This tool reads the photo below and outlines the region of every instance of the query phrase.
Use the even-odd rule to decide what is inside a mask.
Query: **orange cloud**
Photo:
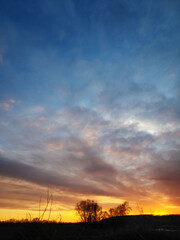
[[[39,121],[43,121],[47,119],[46,117],[42,116],[41,116],[36,119]]]

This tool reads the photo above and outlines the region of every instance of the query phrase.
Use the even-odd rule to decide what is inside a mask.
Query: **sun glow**
[[[30,221],[34,221],[32,220],[35,219],[39,217],[39,212],[37,211],[27,211],[19,209],[0,209],[0,221],[7,221],[11,219],[20,220],[24,220],[26,219]],[[78,222],[79,220],[77,215],[75,211],[61,211],[61,213],[58,211],[52,211],[49,218],[49,211],[44,215],[43,220],[55,221],[59,222]]]

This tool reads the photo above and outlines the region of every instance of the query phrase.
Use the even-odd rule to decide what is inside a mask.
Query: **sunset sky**
[[[51,219],[57,219],[60,213],[63,221],[78,221],[74,209],[77,202],[81,200],[92,199],[96,201],[106,210],[128,200],[132,209],[131,214],[139,214],[137,205],[143,207],[144,213],[157,214],[180,214],[180,73],[180,0],[47,0],[0,0],[0,221],[12,218],[20,219],[29,216],[38,217],[40,197],[42,209],[45,203],[48,189],[53,196]]]

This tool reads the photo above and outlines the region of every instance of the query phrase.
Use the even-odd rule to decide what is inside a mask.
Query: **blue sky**
[[[156,205],[155,201],[161,199],[164,205],[158,206],[163,208],[167,205],[178,207],[180,201],[177,189],[179,182],[178,172],[179,168],[179,123],[180,113],[179,106],[180,24],[179,12],[180,4],[179,0],[154,0],[150,1],[136,0],[90,0],[39,1],[0,0],[0,123],[1,137],[0,141],[1,167],[0,173],[4,179],[16,179],[43,187],[49,187],[63,191],[65,196],[71,193],[84,194],[83,197],[90,196],[112,196],[123,200],[136,201],[136,196],[146,206],[151,203]],[[0,200],[0,205],[11,209],[10,204],[5,197]],[[28,176],[18,169],[23,169],[26,173],[28,166],[33,175]],[[7,192],[3,186],[5,180],[1,181],[1,190],[7,197]],[[74,204],[73,198],[67,203]],[[14,187],[10,186],[8,195]],[[20,191],[17,183],[17,192]],[[137,187],[133,186],[136,181]]]

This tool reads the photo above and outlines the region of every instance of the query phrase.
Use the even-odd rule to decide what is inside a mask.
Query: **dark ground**
[[[160,216],[143,215],[141,216],[132,216],[116,217],[104,220],[98,223],[73,223],[58,223],[60,224],[52,223],[7,223],[0,222],[0,240],[43,240],[94,240],[98,239],[103,240],[103,239],[108,240],[180,240],[180,215]]]

